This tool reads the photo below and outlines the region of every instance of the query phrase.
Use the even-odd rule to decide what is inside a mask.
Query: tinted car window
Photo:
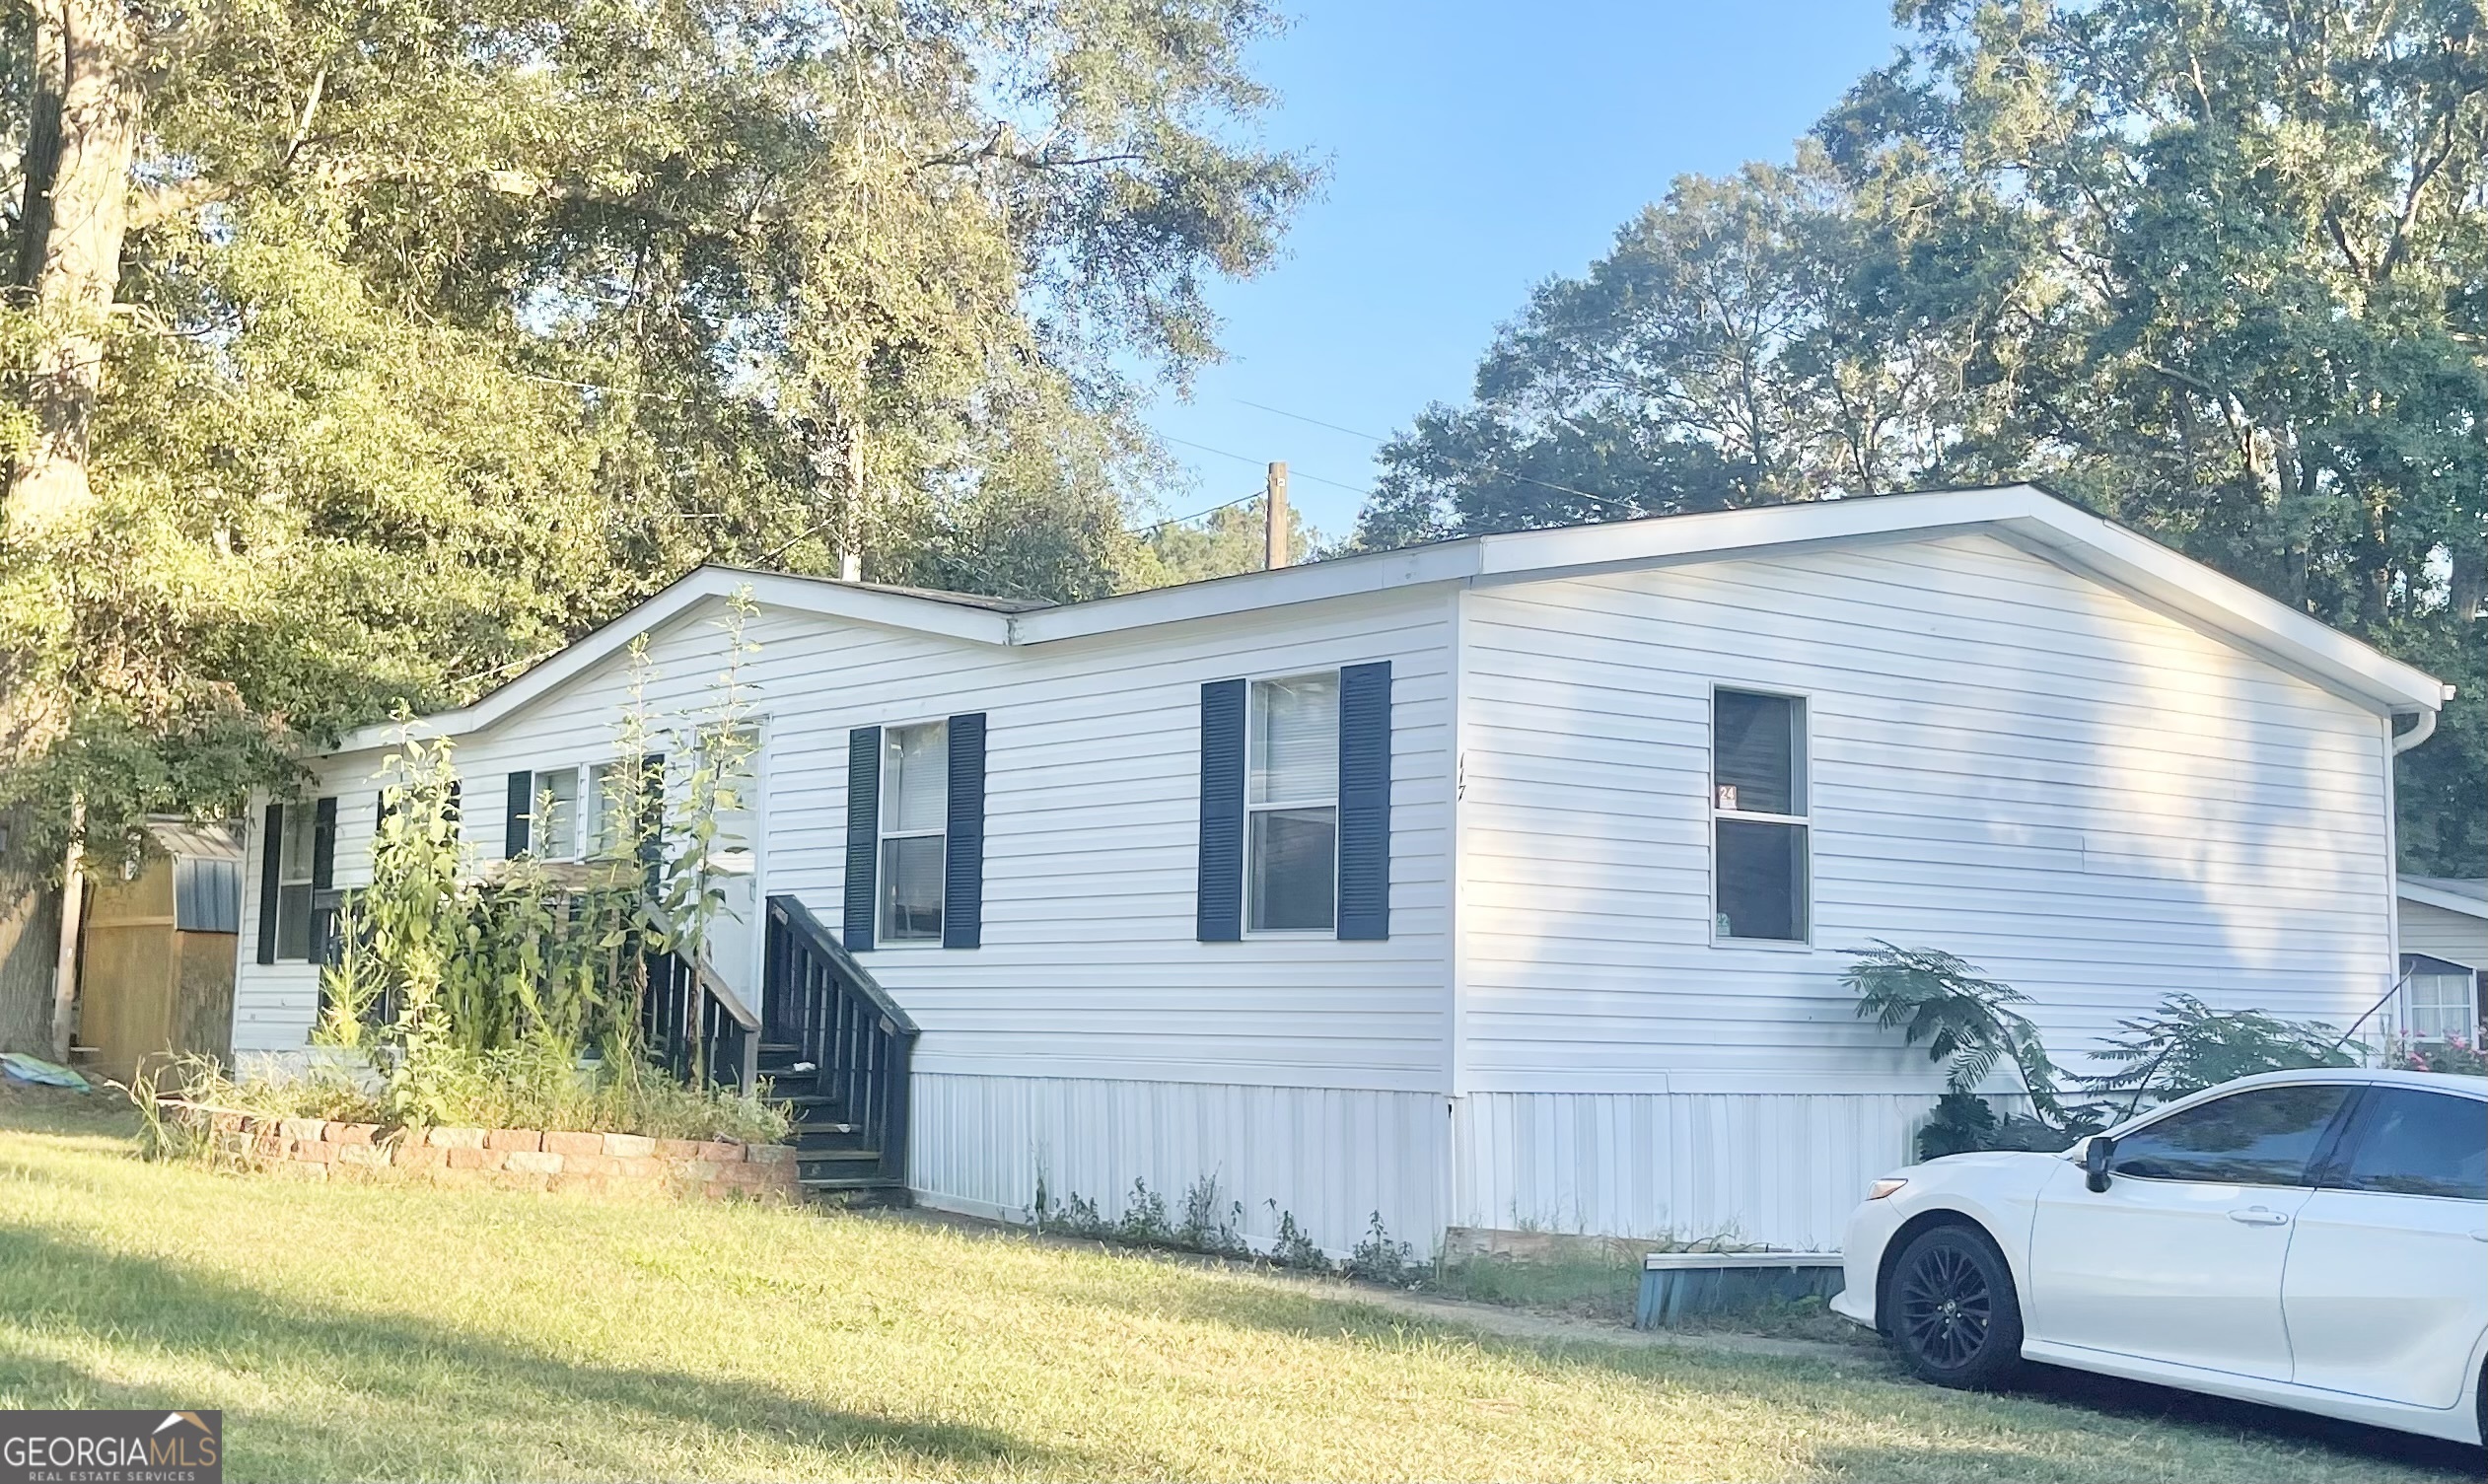
[[[2351,1189],[2488,1201],[2488,1102],[2408,1089],[2376,1089],[2360,1118],[2356,1142],[2338,1175],[2325,1183]]]
[[[2175,1113],[2118,1140],[2111,1163],[2113,1173],[2151,1179],[2287,1186],[2305,1183],[2309,1165],[2328,1125],[2349,1093],[2341,1086],[2301,1085],[2265,1088],[2239,1093]]]

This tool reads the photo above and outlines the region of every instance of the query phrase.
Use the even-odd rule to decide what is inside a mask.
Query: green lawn
[[[222,1406],[233,1479],[1007,1477],[2051,1480],[2384,1480],[2476,1476],[2477,1454],[2132,1389],[1998,1398],[1942,1393],[1867,1366],[1577,1343],[1536,1346],[1414,1322],[1358,1302],[1353,1290],[881,1218],[739,1207],[609,1204],[502,1193],[304,1184],[142,1164],[115,1124],[0,1097],[0,1406]]]

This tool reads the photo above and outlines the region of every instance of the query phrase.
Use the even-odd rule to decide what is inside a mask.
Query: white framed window
[[[949,766],[948,724],[947,720],[884,729],[881,778],[877,946],[942,941],[947,841]]]
[[[632,822],[626,817],[627,808],[617,807],[616,791],[626,785],[622,763],[609,761],[591,765],[589,769],[586,808],[590,820],[588,853],[593,860],[611,860],[630,853],[635,842]]]
[[[308,961],[312,956],[312,921],[314,913],[317,806],[308,801],[301,805],[288,804],[283,807],[279,849],[275,957],[280,961]]]
[[[2478,1029],[2477,972],[2460,965],[2413,954],[2403,958],[2407,980],[2403,995],[2405,1032],[2414,1040],[2441,1041],[2455,1037],[2469,1040]]]
[[[1800,696],[1719,687],[1712,691],[1711,806],[1713,845],[1714,939],[1722,942],[1806,943],[1811,933],[1811,859],[1806,700]]]
[[[530,852],[541,860],[562,861],[579,858],[581,769],[575,766],[533,772],[531,799]]]
[[[1251,682],[1246,731],[1245,928],[1249,932],[1330,932],[1336,929],[1340,682],[1336,671]]]
[[[703,765],[716,770],[715,833],[709,848],[710,869],[732,876],[749,876],[756,873],[760,784],[758,769],[762,735],[758,726],[746,726],[734,732],[738,743],[728,758],[716,745],[727,735],[717,728],[702,728],[698,743]]]

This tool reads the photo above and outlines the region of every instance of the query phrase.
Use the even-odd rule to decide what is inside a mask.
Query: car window
[[[2488,1201],[2488,1101],[2409,1089],[2379,1089],[2372,1093],[2345,1162],[2332,1162],[2339,1172],[2324,1183],[2350,1189]]]
[[[2306,1183],[2309,1164],[2350,1090],[2338,1085],[2291,1085],[2243,1091],[2170,1115],[2117,1140],[2110,1167],[2114,1174],[2153,1179],[2286,1186]]]

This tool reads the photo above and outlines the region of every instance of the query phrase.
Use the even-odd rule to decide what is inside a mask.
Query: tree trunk
[[[845,430],[845,475],[847,483],[840,520],[839,554],[839,579],[856,583],[862,580],[864,546],[869,536],[867,475],[862,435],[859,429],[851,425]]]
[[[51,1021],[59,940],[61,893],[41,873],[0,860],[0,1048],[47,1056],[51,1055]]]
[[[134,34],[120,0],[36,0],[31,113],[16,279],[38,316],[38,340],[23,393],[33,422],[33,441],[12,469],[0,514],[20,529],[36,529],[83,511],[90,497],[89,439],[103,380],[107,324],[120,269],[141,103]]]
[[[2488,595],[2488,543],[2474,533],[2449,543],[2450,566],[2450,603],[2453,617],[2466,623],[2479,617]]]
[[[83,871],[83,847],[75,832],[84,826],[83,800],[72,800],[72,838],[65,852],[48,1031],[51,1059],[64,1064],[68,1063],[76,1021],[86,885]]]

